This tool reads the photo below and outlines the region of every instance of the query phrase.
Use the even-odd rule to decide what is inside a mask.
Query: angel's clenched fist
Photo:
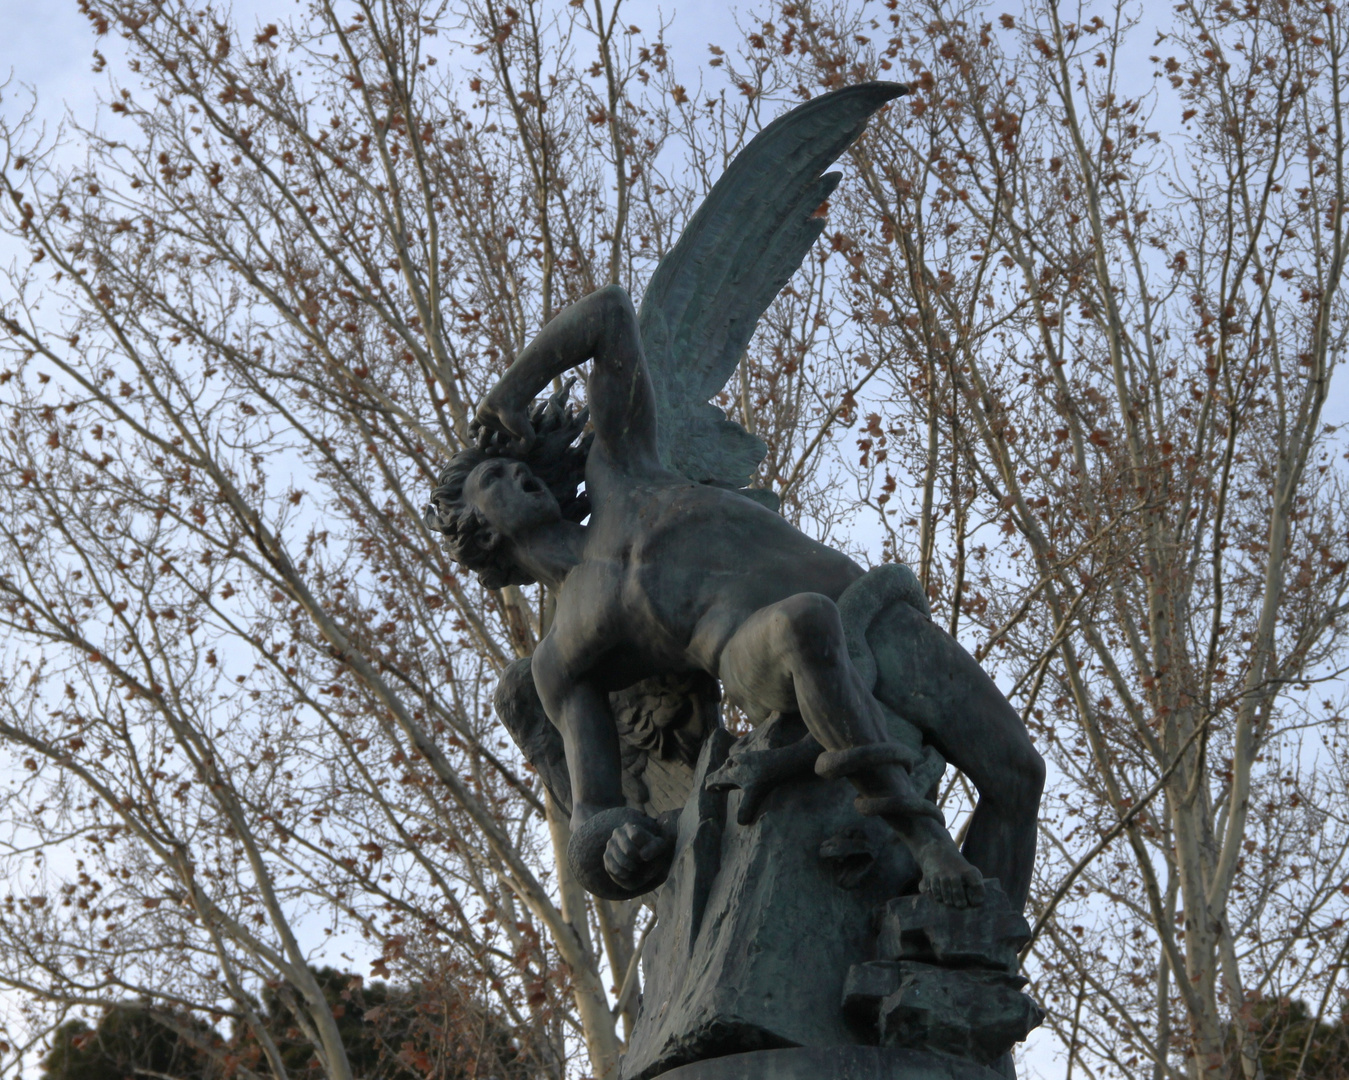
[[[664,857],[670,849],[671,841],[666,837],[652,833],[638,823],[627,823],[615,829],[607,843],[604,855],[604,869],[621,888],[633,889],[643,885],[656,869],[664,865]]]

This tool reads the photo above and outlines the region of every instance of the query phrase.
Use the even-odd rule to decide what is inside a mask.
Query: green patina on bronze
[[[611,285],[563,311],[525,348],[478,408],[478,441],[446,465],[425,520],[488,586],[543,582],[557,597],[553,623],[533,656],[508,668],[496,697],[501,719],[572,820],[571,869],[591,892],[617,900],[655,892],[660,921],[645,953],[646,994],[623,1070],[630,1080],[716,1056],[774,1047],[885,1044],[893,1049],[885,1075],[918,1077],[915,1053],[969,1059],[971,1069],[995,1063],[1040,1015],[1005,965],[878,957],[870,910],[896,897],[920,892],[937,936],[955,920],[971,940],[993,939],[1026,902],[1044,768],[1017,714],[970,655],[931,621],[921,587],[903,566],[866,571],[844,555],[809,538],[777,514],[772,492],[749,487],[766,447],[710,402],[734,372],[763,311],[788,281],[825,226],[819,209],[840,178],[826,170],[862,132],[871,114],[906,91],[901,84],[869,83],[822,95],[774,121],[737,156],[656,270],[637,311],[623,290]],[[980,799],[959,851],[929,796],[948,761],[972,780]],[[850,973],[871,962],[890,962],[894,983],[866,1017],[844,1007]],[[586,410],[569,409],[566,389],[535,405],[550,383],[590,360]],[[722,692],[756,727],[734,745],[717,720]]]

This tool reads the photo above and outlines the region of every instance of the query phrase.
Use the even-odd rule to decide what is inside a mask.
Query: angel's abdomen
[[[834,599],[863,572],[847,557],[807,537],[780,516],[735,493],[700,485],[652,493],[653,498],[635,514],[640,534],[629,553],[630,602],[642,605],[669,636],[686,643],[704,662],[707,645],[694,642],[695,635],[706,632],[708,616],[730,629],[760,608],[802,592],[819,593]]]

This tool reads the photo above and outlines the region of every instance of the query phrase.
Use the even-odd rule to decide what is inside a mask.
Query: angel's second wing
[[[572,810],[572,794],[569,773],[561,734],[549,720],[538,695],[533,678],[530,657],[514,660],[505,668],[494,696],[494,706],[498,717],[525,758],[538,774],[557,805],[570,817]]]
[[[763,311],[789,280],[825,226],[817,211],[839,181],[839,174],[822,172],[857,138],[876,109],[908,90],[903,84],[870,82],[827,93],[798,107],[768,125],[737,155],[657,268],[644,295],[639,314],[643,344],[656,393],[661,455],[666,465],[695,480],[745,486],[765,454],[765,445],[708,403],[733,373]]]
[[[620,740],[623,794],[627,804],[653,817],[683,806],[691,789],[694,767],[703,740],[719,723],[717,682],[699,673],[657,676],[608,697]],[[493,700],[497,716],[562,811],[569,817],[573,809],[570,775],[561,732],[548,719],[534,682],[530,657],[513,661],[504,669]]]

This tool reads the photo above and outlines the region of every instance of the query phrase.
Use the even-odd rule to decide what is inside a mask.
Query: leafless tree
[[[905,559],[920,573],[947,627],[997,673],[1052,763],[1029,969],[1074,1075],[1260,1076],[1276,1037],[1268,1003],[1297,998],[1327,1021],[1343,1006],[1348,833],[1341,674],[1348,539],[1339,443],[1322,415],[1345,329],[1343,59],[1349,35],[1333,6],[1278,0],[1186,4],[1156,38],[1129,5],[989,7],[964,2],[789,4],[745,17],[745,41],[711,51],[701,80],[677,74],[652,16],[609,5],[371,0],[243,30],[206,6],[87,2],[95,33],[121,35],[130,61],[105,128],[43,139],[13,88],[3,92],[5,223],[29,254],[4,291],[0,547],[4,743],[16,781],[4,795],[5,869],[14,885],[0,929],[0,981],[23,992],[32,1039],[70,1010],[136,997],[252,1029],[267,1058],[230,1067],[285,1075],[258,1013],[261,990],[283,991],[327,1071],[348,1075],[342,1043],[309,961],[359,945],[378,973],[447,985],[513,1031],[521,1067],[561,1078],[583,1044],[593,1074],[611,1077],[634,1006],[645,909],[587,899],[553,858],[566,829],[489,714],[495,673],[547,629],[549,598],[536,589],[483,590],[438,552],[416,521],[441,460],[465,441],[472,403],[555,310],[612,280],[636,292],[735,149],[790,102],[860,78],[901,78],[915,87],[854,150],[821,248],[770,311],[722,404],[770,443],[761,477],[800,525],[870,561]]]
[[[955,632],[1001,675],[1054,767],[1044,821],[1033,970],[1072,1069],[1092,1075],[1261,1076],[1261,1001],[1302,997],[1318,1017],[1343,1007],[1348,846],[1342,676],[1349,540],[1339,442],[1323,417],[1330,381],[1346,332],[1344,67],[1349,31],[1335,6],[1293,0],[1181,4],[1156,33],[1137,4],[1063,5],[1052,0],[1011,8],[938,0],[921,4],[795,4],[763,32],[742,66],[810,94],[819,86],[891,74],[917,89],[852,154],[861,182],[839,189],[830,229],[847,266],[827,290],[855,353],[881,362],[857,409],[856,453],[848,464],[889,554],[912,561]]]
[[[448,560],[417,522],[440,463],[467,440],[471,404],[558,308],[611,280],[638,288],[705,189],[757,124],[754,95],[691,92],[675,82],[658,25],[639,30],[618,5],[385,2],[315,3],[289,22],[241,28],[210,4],[87,2],[95,35],[120,35],[128,57],[104,127],[43,136],[16,87],[3,92],[5,224],[29,257],[13,269],[3,296],[0,587],[5,702],[0,732],[16,781],[3,795],[6,873],[16,884],[0,928],[0,980],[28,1003],[9,1040],[38,1039],[69,1011],[135,998],[250,1029],[266,1061],[229,1060],[230,1068],[287,1075],[258,1007],[265,988],[282,993],[328,1076],[351,1074],[337,1025],[309,964],[361,943],[375,974],[440,985],[454,971],[464,1000],[513,1030],[519,1067],[561,1078],[582,1044],[595,1076],[611,1076],[637,1000],[636,955],[649,912],[586,898],[552,856],[566,829],[490,715],[495,672],[534,647],[549,611],[539,590],[486,591]],[[825,447],[818,421],[794,406],[755,423],[805,480]],[[797,333],[823,305],[819,293],[784,307],[768,348],[807,353]],[[836,415],[827,376],[813,384],[797,367],[793,391]]]

